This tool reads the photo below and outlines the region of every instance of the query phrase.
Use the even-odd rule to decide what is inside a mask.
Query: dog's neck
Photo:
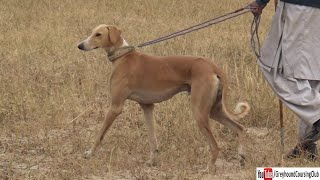
[[[125,39],[121,37],[121,40],[120,40],[113,46],[105,50],[107,54],[110,52],[112,52],[120,48],[124,47],[129,46]]]
[[[135,48],[134,46],[129,46],[127,42],[122,38],[121,37],[122,41],[123,42],[119,41],[122,43],[118,43],[118,46],[116,45],[107,50],[106,49],[107,56],[108,54],[108,59],[112,62],[113,62],[124,55],[136,49]]]

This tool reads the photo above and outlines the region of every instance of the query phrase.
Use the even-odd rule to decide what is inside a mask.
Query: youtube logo
[[[273,178],[273,172],[272,168],[263,168],[263,171],[260,170],[262,169],[257,170],[257,179],[266,180],[272,180]]]

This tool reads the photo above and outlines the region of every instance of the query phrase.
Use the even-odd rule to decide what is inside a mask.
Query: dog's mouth
[[[95,47],[92,49],[98,49],[100,47]]]

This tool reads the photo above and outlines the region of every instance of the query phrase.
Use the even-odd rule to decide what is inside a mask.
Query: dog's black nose
[[[80,50],[84,50],[84,46],[83,43],[80,43],[78,46],[78,47]]]

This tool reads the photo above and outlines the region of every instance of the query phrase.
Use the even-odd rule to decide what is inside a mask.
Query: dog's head
[[[89,37],[78,45],[78,48],[82,50],[88,51],[93,49],[102,48],[106,50],[107,50],[118,45],[121,45],[123,40],[122,39],[120,35],[121,35],[121,31],[118,27],[110,25],[105,25],[103,24],[98,26],[94,29]]]

